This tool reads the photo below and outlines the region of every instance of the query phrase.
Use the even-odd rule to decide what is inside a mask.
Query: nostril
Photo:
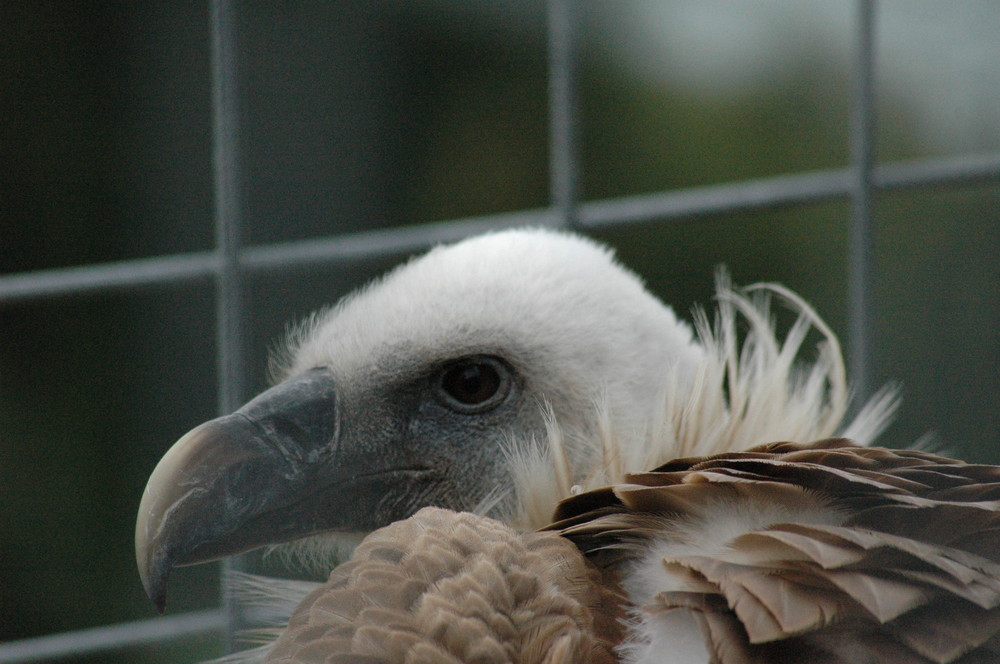
[[[326,368],[317,368],[281,383],[263,392],[236,412],[252,422],[267,436],[288,446],[283,452],[309,462],[334,450],[339,433],[338,401],[334,378]]]

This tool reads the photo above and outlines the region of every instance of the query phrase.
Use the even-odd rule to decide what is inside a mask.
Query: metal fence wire
[[[252,246],[242,244],[241,211],[240,101],[237,83],[236,4],[233,0],[211,0],[211,12],[215,219],[215,249],[208,251],[0,276],[0,305],[69,295],[130,290],[146,286],[215,280],[219,412],[230,413],[248,396],[244,368],[245,345],[244,280],[251,276],[319,266],[347,265],[359,259],[416,251],[441,241],[451,241],[490,229],[529,224],[571,228],[584,233],[623,225],[660,224],[683,218],[834,200],[850,200],[849,239],[849,370],[861,396],[872,393],[872,345],[874,336],[871,294],[878,276],[873,269],[873,202],[880,193],[940,185],[957,186],[1000,182],[1000,154],[967,155],[879,165],[875,158],[874,46],[875,1],[856,1],[852,99],[850,107],[850,165],[843,168],[596,201],[581,201],[577,53],[580,34],[578,4],[572,0],[548,0],[550,206],[543,208],[309,240]],[[224,597],[218,608],[33,638],[0,645],[0,661],[9,664],[99,653],[210,633],[231,634],[234,612],[230,597]]]

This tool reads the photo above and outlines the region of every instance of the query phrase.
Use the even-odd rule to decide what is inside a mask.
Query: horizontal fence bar
[[[0,303],[45,297],[83,294],[95,291],[126,290],[132,288],[168,284],[176,284],[205,279],[214,275],[218,268],[218,261],[211,252],[174,255],[37,271],[8,275],[0,277]]]
[[[583,204],[580,213],[580,227],[594,229],[642,223],[657,220],[670,220],[733,212],[741,210],[770,208],[780,206],[805,203],[841,196],[846,196],[848,192],[846,171],[837,170],[775,177],[730,184],[713,185],[669,192],[633,196]]]
[[[781,176],[585,203],[580,214],[582,227],[594,229],[659,220],[667,220],[810,203],[851,195],[853,169],[839,169]],[[958,186],[993,180],[1000,182],[1000,153],[928,159],[919,161],[887,164],[874,168],[873,185],[876,190],[889,191],[936,185]]]
[[[250,248],[245,249],[241,261],[249,272],[264,272],[287,268],[306,267],[336,263],[348,263],[379,256],[411,253],[439,243],[456,241],[472,235],[493,230],[528,225],[556,227],[560,221],[558,215],[547,208],[540,209],[385,229]]]
[[[910,162],[900,162],[876,167],[874,173],[875,188],[882,191],[888,191],[937,185],[944,186],[959,186],[1000,179],[1000,154],[983,154],[981,155],[964,155],[926,159]]]
[[[26,639],[0,644],[0,661],[4,664],[16,664],[82,656],[137,646],[159,643],[172,639],[192,637],[220,632],[226,626],[226,617],[222,609],[209,609],[168,616],[97,627]]]
[[[579,226],[586,231],[653,221],[665,221],[745,210],[765,209],[850,196],[851,169],[838,169],[768,178],[584,203],[578,209]],[[244,248],[239,262],[249,275],[284,269],[353,262],[370,257],[414,252],[440,242],[454,241],[484,231],[524,225],[557,227],[560,223],[559,212],[548,207],[530,210],[341,235],[332,237]],[[215,276],[222,262],[212,251],[14,274],[0,277],[0,304],[49,297],[190,282]],[[874,187],[881,192],[928,186],[959,186],[994,180],[1000,183],[1000,153],[938,158],[878,166],[874,172]]]

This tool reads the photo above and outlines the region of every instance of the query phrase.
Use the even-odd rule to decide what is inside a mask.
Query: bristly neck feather
[[[717,311],[713,323],[701,308],[694,312],[696,332],[706,355],[691,382],[667,375],[661,388],[660,408],[651,413],[640,430],[619,428],[602,400],[593,409],[598,436],[592,441],[569,438],[549,410],[544,444],[515,440],[508,451],[515,498],[511,513],[499,515],[515,527],[527,531],[546,526],[557,502],[573,494],[623,481],[627,473],[649,470],[676,458],[744,450],[755,445],[782,440],[805,442],[836,436],[848,437],[861,445],[870,445],[888,424],[899,403],[896,389],[890,385],[875,395],[848,425],[844,422],[851,399],[841,348],[835,334],[806,302],[789,290],[777,284],[758,284],[741,292],[733,289],[724,273],[717,275]],[[798,316],[786,335],[779,339],[770,304],[775,295]],[[816,359],[810,362],[801,357],[809,331],[820,333]],[[742,344],[739,329],[745,328]]]

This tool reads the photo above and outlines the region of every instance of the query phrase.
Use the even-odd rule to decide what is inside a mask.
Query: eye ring
[[[442,367],[436,376],[435,387],[443,403],[453,410],[464,413],[478,413],[494,408],[504,401],[510,392],[512,380],[511,371],[505,363],[492,356],[470,356],[450,362]]]

